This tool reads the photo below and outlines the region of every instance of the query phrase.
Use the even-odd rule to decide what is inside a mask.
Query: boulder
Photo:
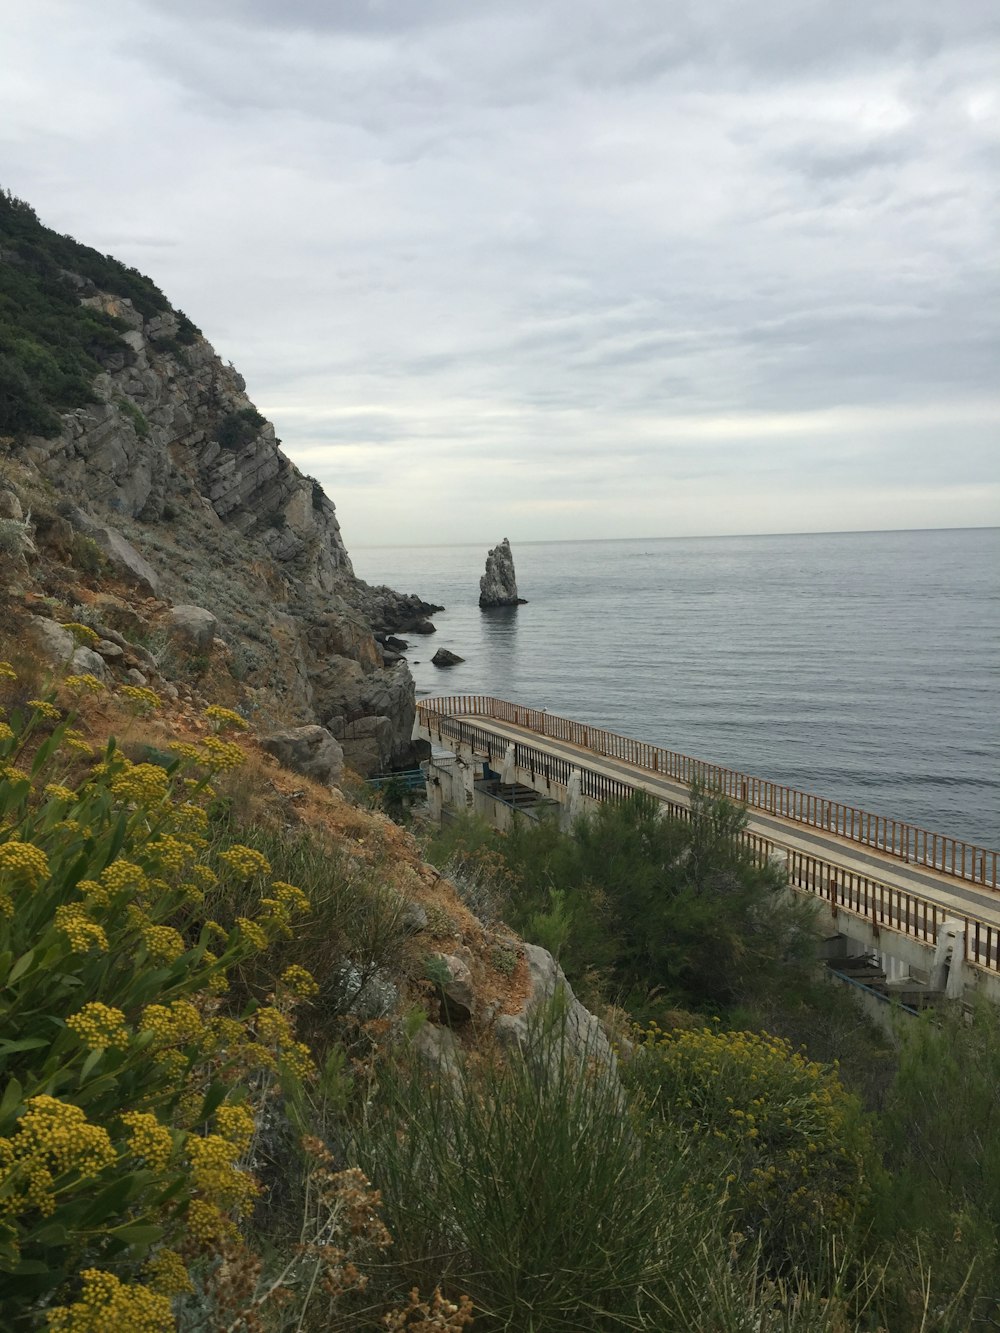
[[[218,626],[218,620],[210,611],[198,606],[181,604],[173,607],[164,614],[163,623],[170,638],[190,651],[202,654],[210,652]]]
[[[77,648],[77,643],[73,634],[51,620],[32,615],[29,619],[29,633],[40,653],[47,661],[63,667],[70,662]]]
[[[411,632],[420,635],[429,635],[436,632],[436,628],[428,619],[418,619],[409,627]]]
[[[556,1006],[564,1019],[562,1034],[566,1052],[576,1058],[588,1061],[613,1076],[617,1076],[617,1059],[600,1021],[575,996],[560,966],[551,954],[539,946],[525,943],[523,949],[529,973],[530,989],[520,1013],[500,1016],[495,1020],[495,1030],[500,1044],[529,1053],[540,1053],[543,1059],[558,1060],[562,1054],[550,1044],[544,1047],[546,1023],[539,1023],[539,1010],[546,1005]]]
[[[518,596],[514,565],[509,540],[505,537],[501,543],[487,554],[485,573],[480,580],[480,592],[479,603],[480,607],[487,608],[522,604],[526,600]]]
[[[316,781],[332,786],[340,780],[344,765],[344,752],[337,740],[323,726],[309,725],[274,733],[261,739],[262,747],[277,758],[284,766]]]
[[[70,666],[74,672],[80,675],[89,674],[106,684],[111,684],[113,677],[107,666],[103,657],[89,647],[81,646],[75,648],[70,659]]]
[[[439,667],[449,667],[463,662],[465,659],[445,648],[439,648],[432,657],[432,664]]]
[[[433,953],[431,957],[436,973],[441,972],[440,980],[435,977],[440,998],[447,1018],[452,1023],[467,1022],[475,1013],[476,1001],[470,969],[462,959],[453,954]]]
[[[159,594],[160,576],[145,559],[117,529],[98,522],[78,509],[72,509],[67,515],[72,525],[94,541],[102,551],[110,567],[121,578],[146,593],[155,596]]]

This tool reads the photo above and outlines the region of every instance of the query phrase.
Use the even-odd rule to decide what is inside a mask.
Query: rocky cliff
[[[151,625],[158,624],[158,604],[183,603],[207,609],[218,622],[200,669],[228,671],[238,681],[261,727],[320,723],[340,742],[348,764],[364,773],[410,760],[415,691],[407,663],[376,640],[423,620],[432,609],[417,597],[369,587],[355,577],[332,503],[318,482],[302,474],[282,451],[273,426],[256,410],[236,369],[224,363],[184,316],[161,300],[159,307],[101,288],[87,273],[93,253],[62,237],[54,241],[74,247],[63,266],[79,253],[81,272],[36,265],[37,240],[6,236],[0,226],[0,259],[21,285],[38,280],[71,296],[107,335],[86,350],[99,361],[84,402],[55,416],[48,435],[19,431],[0,439],[0,454],[8,457],[6,511],[31,509],[34,544],[65,557],[77,534],[97,541],[119,575],[146,585]],[[38,224],[42,246],[52,234]],[[131,558],[130,546],[147,564]]]

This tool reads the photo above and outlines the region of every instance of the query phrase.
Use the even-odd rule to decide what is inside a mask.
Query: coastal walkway
[[[707,792],[724,795],[747,808],[745,840],[760,859],[784,859],[791,887],[823,901],[835,922],[841,912],[866,929],[865,941],[879,946],[883,929],[896,936],[896,954],[904,940],[934,952],[945,928],[962,952],[956,960],[1000,980],[1000,890],[997,885],[998,853],[954,838],[553,715],[487,696],[453,696],[418,701],[417,734],[461,754],[463,747],[498,771],[502,766],[516,771],[516,780],[564,803],[622,799],[638,789],[649,793],[682,818],[689,814],[692,783],[699,783]],[[887,939],[883,951],[894,952]]]

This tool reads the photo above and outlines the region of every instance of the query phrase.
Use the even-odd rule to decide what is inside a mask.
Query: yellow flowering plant
[[[653,1124],[666,1129],[668,1137],[697,1140],[700,1147],[717,1151],[720,1193],[735,1232],[759,1242],[770,1265],[780,1268],[815,1249],[819,1234],[845,1228],[864,1209],[880,1168],[870,1129],[855,1097],[846,1091],[834,1069],[809,1060],[783,1039],[772,1034],[722,1030],[717,1023],[710,1027],[664,1031],[654,1023],[638,1032],[637,1050],[625,1069]]]
[[[213,771],[235,764],[235,753],[179,755],[162,765],[130,762],[111,740],[81,781],[77,757],[63,748],[72,719],[60,716],[50,734],[36,733],[44,699],[13,713],[0,737],[0,1325],[107,1329],[124,1319],[135,1329],[172,1329],[171,1296],[185,1289],[185,1267],[238,1232],[259,1188],[242,1160],[254,1133],[254,1102],[271,1079],[311,1077],[309,1050],[296,1039],[292,1018],[270,1010],[226,1012],[228,974],[267,949],[278,928],[309,905],[293,886],[278,887],[281,921],[263,904],[237,925],[209,921],[202,906],[206,888],[233,876],[265,877],[270,869],[263,855],[212,836],[205,810]]]

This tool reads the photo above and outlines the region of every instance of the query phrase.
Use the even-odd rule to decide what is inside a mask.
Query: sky
[[[349,549],[366,545],[994,525],[1000,518],[1000,7],[988,0],[411,0],[0,0],[0,183],[34,205],[43,221],[146,271],[239,370],[291,456],[335,501]]]

